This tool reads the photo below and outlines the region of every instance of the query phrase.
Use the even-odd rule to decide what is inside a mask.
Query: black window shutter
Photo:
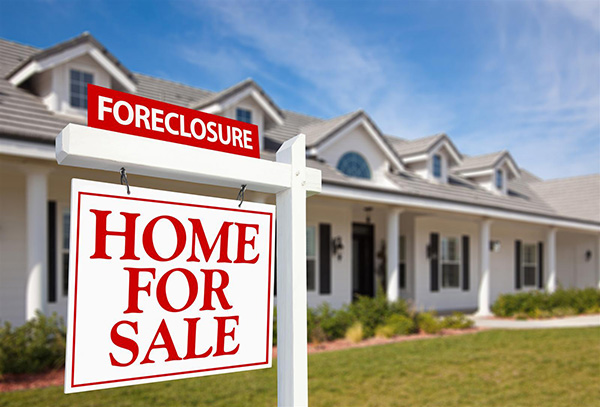
[[[439,291],[439,261],[438,257],[439,239],[439,234],[435,233],[431,233],[430,236],[429,252],[430,260],[430,289],[433,293]]]
[[[323,224],[319,224],[319,290],[320,294],[331,294],[331,224]]]
[[[400,263],[399,266],[399,288],[401,289],[405,289],[406,287],[406,264],[404,263]]]
[[[462,286],[463,291],[468,291],[469,289],[470,283],[469,279],[470,275],[470,239],[468,235],[464,235],[462,238],[462,273],[463,277]]]
[[[47,291],[48,302],[52,303],[56,303],[57,279],[56,258],[57,252],[56,229],[56,202],[52,201],[48,201],[47,214],[48,217],[47,222],[47,253],[48,275],[48,280]]]
[[[515,288],[517,289],[521,289],[521,280],[522,282],[521,275],[521,241],[516,239],[515,244]]]
[[[543,261],[544,257],[543,244],[542,242],[538,242],[538,285],[539,289],[543,289],[544,287],[544,275],[543,266],[544,262]]]

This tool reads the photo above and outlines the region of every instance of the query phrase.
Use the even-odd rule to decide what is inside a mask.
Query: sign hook
[[[129,185],[126,171],[124,167],[121,167],[120,172],[120,181],[121,185],[126,184],[127,194],[130,195],[130,189]]]
[[[239,192],[238,193],[237,199],[240,200],[238,207],[242,207],[241,206],[244,200],[245,191],[247,186],[247,184],[242,184]]]

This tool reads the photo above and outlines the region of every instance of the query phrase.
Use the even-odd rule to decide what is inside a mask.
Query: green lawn
[[[578,329],[516,331],[488,331],[475,334],[316,354],[309,357],[309,394],[311,406],[543,406],[596,406],[600,399],[600,328]],[[70,395],[64,395],[59,387],[0,394],[0,406],[184,406],[191,405],[230,406],[244,405],[259,406],[276,406],[276,368],[272,369],[145,385]]]

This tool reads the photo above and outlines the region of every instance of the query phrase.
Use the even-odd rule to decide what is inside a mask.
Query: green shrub
[[[384,324],[385,320],[390,313],[389,304],[385,296],[383,295],[379,295],[374,298],[364,296],[360,296],[349,306],[348,310],[353,320],[361,323],[364,330],[364,336],[368,338],[374,335],[376,327]]]
[[[474,325],[474,321],[468,318],[462,313],[458,312],[454,312],[453,314],[445,317],[442,322],[443,328],[448,329],[466,329],[470,328]]]
[[[573,308],[569,307],[558,307],[552,310],[552,316],[557,317],[563,317],[568,316],[577,315],[577,311]]]
[[[351,327],[349,327],[345,335],[346,339],[353,343],[357,343],[361,341],[363,339],[364,335],[363,325],[359,322],[355,322]]]
[[[442,328],[442,323],[437,317],[436,313],[432,311],[430,312],[422,312],[417,315],[417,323],[420,330],[426,333],[431,334],[436,334],[440,332]]]
[[[503,317],[510,317],[519,314],[526,314],[531,317],[547,317],[555,314],[555,309],[571,309],[575,310],[575,314],[581,314],[586,312],[591,309],[596,310],[600,310],[600,290],[595,288],[577,289],[564,289],[560,288],[553,293],[537,291],[524,292],[515,294],[504,294],[499,296],[496,302],[492,305],[492,310],[495,315]]]
[[[394,336],[394,331],[392,326],[385,324],[387,325],[382,325],[378,326],[375,330],[375,336],[381,338],[390,338]]]
[[[65,360],[66,331],[63,320],[54,313],[52,316],[48,317],[38,312],[35,318],[14,329],[9,322],[5,322],[4,326],[0,328],[0,375],[7,373],[35,373],[63,367]]]
[[[386,322],[385,326],[390,326],[394,335],[408,335],[416,332],[416,325],[414,319],[408,316],[398,314],[394,314],[389,316]]]

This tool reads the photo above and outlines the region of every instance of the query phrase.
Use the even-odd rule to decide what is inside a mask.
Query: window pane
[[[80,107],[81,103],[81,101],[79,97],[75,96],[71,96],[71,106],[76,107]]]
[[[442,287],[459,287],[459,264],[442,264]]]
[[[337,169],[344,174],[353,177],[368,179],[371,179],[371,174],[370,169],[365,159],[359,154],[355,152],[348,152],[343,155],[340,159],[337,165]]]
[[[458,242],[457,238],[449,237],[443,237],[441,241],[441,245],[442,259],[444,261],[458,261]]]
[[[502,175],[503,175],[501,170],[497,170],[496,175],[496,185],[498,189],[502,189],[503,187],[503,179]]]
[[[524,286],[535,286],[536,284],[536,267],[534,266],[525,266],[524,269]]]
[[[315,290],[316,276],[315,277],[316,272],[315,269],[316,265],[316,261],[313,259],[307,259],[307,290],[315,291],[313,290]]]
[[[80,87],[78,83],[71,83],[70,87],[72,96],[73,95],[79,95],[80,91]]]
[[[88,73],[83,73],[83,82],[86,84],[92,83],[93,81],[92,77],[93,78],[92,74]]]
[[[524,253],[523,258],[524,258],[523,262],[526,264],[536,264],[536,246],[532,244],[527,244],[523,246]]]
[[[81,73],[79,71],[75,70],[71,70],[70,72],[70,76],[72,81],[79,81],[81,76]]]
[[[315,248],[316,244],[315,239],[316,231],[314,226],[309,226],[306,230],[306,253],[307,257],[314,257],[315,255]]]

